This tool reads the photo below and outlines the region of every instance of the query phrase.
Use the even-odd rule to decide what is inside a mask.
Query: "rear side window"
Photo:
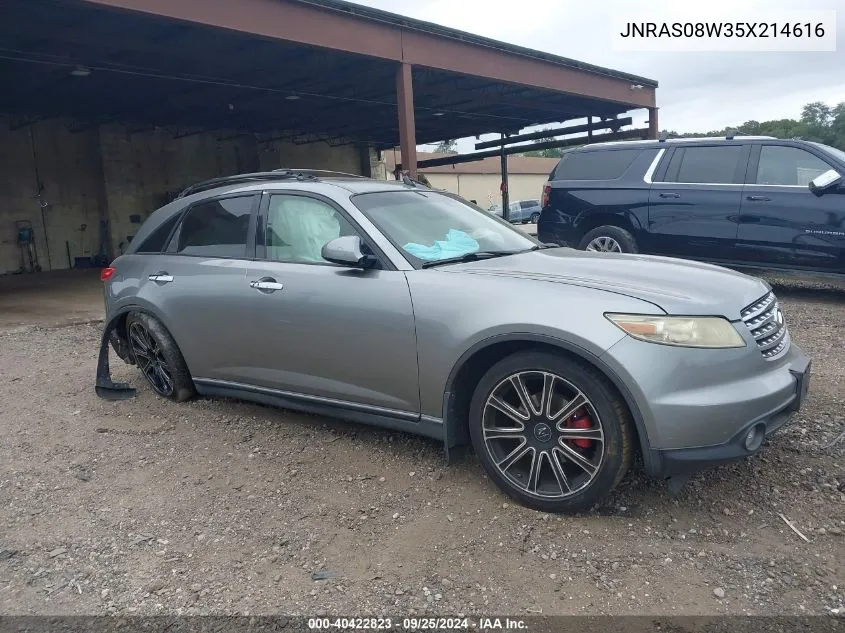
[[[168,242],[169,238],[180,218],[180,214],[176,213],[157,228],[141,243],[135,251],[137,253],[160,253],[165,247]]]
[[[676,151],[669,166],[666,182],[712,184],[730,184],[735,182],[735,177],[743,149],[740,145],[687,147]]]
[[[806,187],[812,179],[830,169],[829,165],[811,153],[797,147],[772,145],[762,147],[759,160],[756,180],[756,184],[771,185],[801,186]]]
[[[254,196],[245,196],[215,200],[194,205],[189,209],[184,218],[178,234],[178,242],[175,251],[180,254],[209,257],[246,258],[247,238]]]
[[[570,152],[563,157],[554,173],[554,180],[613,180],[621,177],[643,150],[638,148],[578,152]]]

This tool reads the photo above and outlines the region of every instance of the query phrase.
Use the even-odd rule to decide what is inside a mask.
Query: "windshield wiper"
[[[428,268],[445,264],[458,263],[476,261],[480,259],[484,259],[504,256],[516,254],[525,251],[515,251],[510,250],[506,251],[476,251],[467,253],[459,256],[424,262],[421,267]]]

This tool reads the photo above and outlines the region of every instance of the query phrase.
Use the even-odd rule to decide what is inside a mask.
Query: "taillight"
[[[101,269],[100,278],[104,282],[108,280],[113,276],[116,271],[116,269],[112,267],[106,267]]]
[[[543,188],[541,199],[541,207],[544,208],[549,205],[550,201],[551,185],[548,183],[546,183]]]

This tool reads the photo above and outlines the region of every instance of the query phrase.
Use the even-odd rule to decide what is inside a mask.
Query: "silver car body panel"
[[[656,256],[593,253],[560,248],[425,269],[417,269],[352,202],[356,193],[408,188],[398,183],[353,179],[346,181],[264,183],[224,187],[179,199],[155,212],[135,236],[136,245],[170,215],[196,200],[231,193],[301,192],[323,196],[338,204],[384,254],[388,270],[356,270],[336,266],[134,253],[132,248],[113,263],[118,272],[106,285],[107,320],[134,308],[158,317],[176,340],[201,393],[235,395],[285,406],[307,405],[316,410],[441,438],[448,437],[445,400],[457,370],[475,352],[504,339],[541,341],[578,354],[609,375],[631,407],[645,451],[722,445],[747,425],[785,409],[797,398],[794,371],[806,369],[807,360],[794,344],[777,359],[765,361],[740,316],[741,311],[771,290],[764,281],[712,265]],[[630,337],[603,316],[609,312],[657,315],[723,316],[734,324],[747,346],[729,349],[694,349],[643,342]],[[284,288],[276,292],[257,291],[249,282],[271,276]],[[173,281],[151,281],[148,276],[165,271]]]

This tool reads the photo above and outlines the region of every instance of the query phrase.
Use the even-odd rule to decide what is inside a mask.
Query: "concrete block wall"
[[[20,265],[20,252],[16,244],[14,220],[30,220],[34,228],[39,262],[43,270],[69,268],[66,244],[70,246],[70,266],[76,257],[92,257],[101,251],[100,221],[107,218],[111,238],[108,247],[113,255],[119,254],[141,225],[130,220],[135,215],[142,222],[172,195],[191,183],[218,176],[283,167],[315,168],[364,174],[373,163],[374,151],[350,145],[331,147],[324,143],[295,144],[282,141],[260,142],[252,135],[243,136],[217,131],[175,138],[172,132],[160,128],[134,132],[121,125],[105,125],[85,128],[71,121],[49,120],[12,130],[6,122],[0,122],[0,274],[16,270]],[[39,200],[36,173],[42,185]],[[43,220],[39,203],[44,203]]]
[[[241,137],[218,140],[228,135],[207,133],[175,138],[166,130],[151,130],[131,134],[123,126],[109,125],[100,128],[100,144],[108,212],[114,255],[118,254],[127,247],[130,239],[149,215],[187,185],[204,179],[257,170],[256,143],[254,137]],[[137,216],[138,222],[132,222],[132,216]]]
[[[98,153],[95,129],[73,133],[65,122],[53,119],[15,130],[0,125],[0,274],[20,267],[20,251],[16,243],[15,221],[28,219],[33,226],[39,263],[43,270],[68,268],[68,250],[72,258],[96,254],[100,240],[97,169]]]

